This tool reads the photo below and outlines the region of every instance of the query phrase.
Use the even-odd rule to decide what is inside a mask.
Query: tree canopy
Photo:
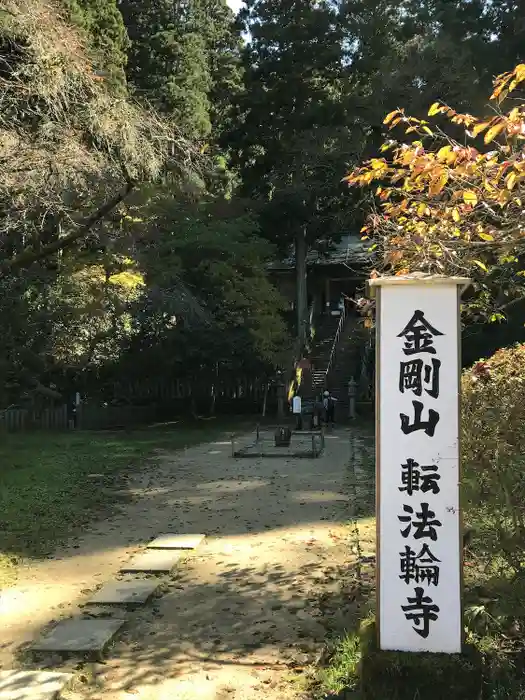
[[[234,163],[239,167],[242,181],[241,192],[259,203],[264,231],[286,250],[300,232],[306,231],[306,237],[313,246],[321,238],[330,238],[330,230],[339,235],[344,231],[337,213],[340,174],[345,162],[346,149],[350,140],[345,117],[343,61],[344,56],[343,33],[339,14],[331,3],[307,1],[300,3],[270,0],[249,0],[241,16],[244,27],[251,37],[244,50],[244,90],[237,100],[237,119],[228,135],[228,142],[234,153]]]
[[[22,267],[65,249],[86,236],[118,206],[139,183],[158,180],[167,169],[182,176],[187,169],[192,149],[189,143],[176,136],[174,126],[126,99],[117,99],[95,72],[93,66],[97,53],[91,53],[85,36],[61,18],[55,5],[44,0],[6,0],[0,31],[2,64],[0,132],[2,166],[0,174],[0,244],[2,248],[1,270],[7,271]]]
[[[510,306],[525,296],[523,261],[523,212],[525,173],[523,142],[525,138],[525,103],[518,89],[525,80],[525,64],[519,64],[513,71],[500,75],[496,80],[491,98],[493,105],[492,113],[484,117],[458,112],[439,101],[431,105],[428,114],[432,121],[409,116],[401,109],[389,113],[384,120],[394,136],[401,131],[414,135],[406,141],[391,138],[382,146],[383,156],[371,159],[346,177],[350,185],[377,185],[376,195],[381,203],[361,231],[373,240],[372,248],[380,254],[379,265],[399,275],[413,271],[474,276],[479,292],[474,305],[477,312],[486,311],[495,320]],[[462,138],[450,134],[446,124],[461,128]]]
[[[239,82],[238,48],[239,39],[234,29],[234,17],[225,0],[192,0],[187,3],[174,3],[169,0],[155,2],[140,0],[122,0],[120,7],[131,42],[127,65],[128,80],[139,96],[146,97],[163,113],[171,114],[185,135],[195,139],[209,138],[212,128],[219,130],[222,126],[228,109],[227,104]]]
[[[25,397],[53,399],[85,383],[148,374],[204,377],[225,369],[263,375],[291,364],[291,334],[303,331],[308,287],[306,263],[309,248],[325,252],[345,233],[359,234],[370,204],[358,186],[349,191],[342,180],[349,171],[351,185],[375,184],[374,214],[365,231],[381,265],[390,271],[423,269],[465,272],[474,276],[478,291],[469,306],[475,319],[499,318],[525,295],[523,253],[520,247],[522,104],[518,93],[523,71],[522,26],[514,4],[505,0],[402,0],[249,0],[236,18],[224,0],[5,0],[0,11],[0,311],[4,331],[0,346],[3,404]],[[284,311],[286,304],[273,283],[268,264],[294,247],[296,251],[298,304],[295,328]],[[470,116],[486,113],[486,95],[493,77],[515,66],[519,68],[501,76],[488,118]],[[395,142],[380,152],[386,126]]]
[[[116,0],[63,0],[67,15],[74,25],[84,30],[89,38],[89,43],[96,57],[93,66],[94,70],[100,75],[104,75],[108,84],[112,87],[117,94],[126,94],[126,83],[125,68],[127,61],[127,54],[130,44],[120,9]]]

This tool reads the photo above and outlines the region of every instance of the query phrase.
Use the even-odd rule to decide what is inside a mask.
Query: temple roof
[[[307,257],[307,265],[318,265],[322,266],[338,264],[364,264],[370,261],[370,254],[368,250],[368,245],[362,241],[354,234],[349,234],[342,237],[340,242],[332,245],[326,253],[316,250],[309,250]],[[268,266],[274,270],[287,270],[295,267],[295,252],[291,250],[290,255],[282,261],[272,263]]]

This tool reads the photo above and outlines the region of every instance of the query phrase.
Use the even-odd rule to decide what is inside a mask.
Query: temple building
[[[327,314],[338,315],[342,301],[346,297],[352,299],[363,295],[365,281],[368,276],[368,268],[370,257],[366,245],[354,233],[343,237],[340,242],[325,254],[312,250],[307,257],[307,274],[308,308],[312,310],[314,315]],[[285,261],[270,264],[270,274],[273,282],[282,294],[289,302],[291,311],[296,306],[296,280],[295,257],[292,253]]]

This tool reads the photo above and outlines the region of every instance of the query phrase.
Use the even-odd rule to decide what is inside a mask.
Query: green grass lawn
[[[16,575],[16,566],[21,557],[37,558],[51,553],[59,542],[79,531],[79,527],[108,511],[116,498],[111,488],[125,470],[143,465],[146,458],[159,448],[173,450],[212,440],[233,427],[215,419],[186,424],[179,423],[127,432],[110,432],[24,433],[1,436],[0,444],[0,588],[13,580]],[[93,479],[92,474],[102,475]]]

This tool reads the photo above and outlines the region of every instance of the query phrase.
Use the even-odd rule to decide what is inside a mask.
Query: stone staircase
[[[312,381],[312,391],[317,394],[323,391],[326,387],[326,372],[332,348],[334,337],[336,333],[340,317],[336,316],[320,316],[317,320],[315,328],[316,331],[313,343],[313,347],[310,358],[312,365],[311,379]]]
[[[336,350],[336,355],[327,379],[328,388],[338,400],[338,406],[340,411],[344,408],[344,415],[348,415],[348,385],[353,376],[357,383],[359,379],[361,350],[364,340],[361,319],[353,319],[348,320]]]
[[[360,364],[360,355],[366,332],[359,317],[348,316],[344,325],[328,375],[327,371],[334,339],[339,321],[339,317],[327,317],[322,320],[317,331],[311,356],[312,365],[311,382],[312,398],[328,389],[338,401],[337,408],[337,413],[345,418],[348,414],[348,383],[353,376],[356,382],[359,378]]]

